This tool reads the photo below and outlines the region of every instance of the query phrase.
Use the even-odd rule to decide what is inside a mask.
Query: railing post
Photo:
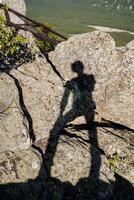
[[[4,9],[6,20],[6,24],[10,26],[11,24],[11,22],[9,14],[7,5],[5,4],[3,9]]]

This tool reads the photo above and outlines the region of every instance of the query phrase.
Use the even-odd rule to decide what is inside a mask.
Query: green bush
[[[50,51],[54,50],[54,46],[49,42],[37,39],[36,38],[36,43],[39,48],[40,49],[42,53],[50,52]],[[49,31],[47,36],[51,39],[56,40],[58,40],[58,36],[57,36],[54,34],[50,32]],[[43,27],[37,27],[36,30],[38,33],[42,33],[43,31]],[[52,28],[54,27],[52,25],[48,23],[44,23],[44,25],[45,25],[51,29]]]
[[[29,53],[27,49],[27,43],[25,38],[17,33],[17,32],[14,28],[8,27],[5,24],[4,18],[0,16],[0,70],[7,68],[11,68],[16,65],[17,66],[21,64],[26,61],[30,54]]]

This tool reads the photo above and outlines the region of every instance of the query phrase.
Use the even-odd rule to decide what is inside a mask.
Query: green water
[[[54,25],[55,29],[66,35],[73,34],[81,33],[91,31],[92,29],[87,27],[87,25],[96,25],[122,29],[132,31],[134,32],[134,10],[126,10],[124,9],[118,10],[114,8],[106,8],[102,6],[93,7],[93,3],[98,2],[100,1],[96,0],[26,0],[27,6],[27,15],[32,17],[39,21],[44,22],[46,21]],[[126,33],[120,34],[122,33],[116,33],[114,36],[116,40],[118,45],[122,45],[131,40],[134,39],[134,35],[130,35]]]

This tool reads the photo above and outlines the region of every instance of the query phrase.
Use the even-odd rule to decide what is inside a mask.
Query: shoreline
[[[97,30],[97,31],[110,32],[115,32],[124,33],[128,33],[132,35],[134,35],[134,32],[133,32],[126,30],[122,30],[120,29],[107,27],[101,26],[88,25],[89,28],[93,28]]]

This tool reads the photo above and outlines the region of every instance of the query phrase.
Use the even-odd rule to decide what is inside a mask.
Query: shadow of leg
[[[95,112],[96,111],[92,110],[91,111],[85,114],[85,117],[87,125],[91,125],[90,124],[92,125],[88,127],[90,127],[88,131],[90,144],[91,145],[90,149],[91,147],[91,166],[90,170],[89,177],[92,176],[97,179],[99,178],[99,174],[101,163],[101,159],[99,149],[97,134],[97,129],[95,123],[92,122],[94,122]]]

